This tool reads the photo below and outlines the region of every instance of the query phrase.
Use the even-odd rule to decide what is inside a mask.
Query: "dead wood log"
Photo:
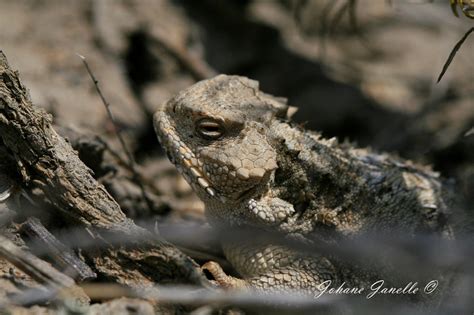
[[[41,109],[32,104],[27,90],[20,81],[18,73],[10,69],[4,54],[0,50],[0,139],[18,165],[18,172],[22,178],[22,186],[26,189],[39,189],[44,195],[44,199],[75,222],[88,230],[97,245],[97,249],[86,253],[94,264],[95,269],[110,279],[122,283],[135,286],[149,285],[163,281],[199,284],[205,284],[206,280],[196,263],[169,243],[159,240],[148,231],[138,226],[124,214],[117,203],[100,183],[94,179],[90,171],[79,158],[68,142],[53,129],[51,116]],[[109,235],[126,238],[127,244],[113,246],[106,240]]]

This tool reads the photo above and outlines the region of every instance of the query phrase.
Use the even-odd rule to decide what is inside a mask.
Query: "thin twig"
[[[204,60],[188,52],[186,48],[176,44],[169,40],[167,36],[161,32],[155,30],[150,37],[153,44],[157,45],[162,48],[168,53],[176,59],[191,75],[196,81],[208,79],[218,74],[205,60]]]
[[[329,32],[332,33],[340,22],[345,13],[348,9],[349,5],[349,2],[345,2],[338,10],[334,15],[334,19],[333,17],[330,27],[329,25]]]
[[[456,44],[451,51],[445,63],[441,72],[438,77],[437,82],[438,84],[442,78],[453,60],[458,51],[464,42],[470,34],[474,31],[474,27],[471,27]]]
[[[350,24],[354,32],[354,33],[359,34],[359,29],[357,19],[356,9],[357,7],[357,0],[348,0],[348,6],[349,18]]]
[[[104,96],[99,86],[99,83],[92,71],[85,57],[79,54],[76,55],[81,58],[91,79],[93,82],[96,90],[100,97],[114,128],[113,128],[116,135],[123,149],[126,154],[129,161],[129,166],[133,174],[133,179],[139,186],[144,200],[148,207],[150,212],[153,212],[153,206],[146,193],[145,188],[143,184],[140,179],[140,176],[137,170],[136,163],[133,155],[128,148],[122,135],[117,126],[117,123],[113,114],[110,108],[110,105]]]
[[[320,29],[321,27],[320,37],[319,42],[320,40],[320,58],[323,64],[326,54],[327,38],[329,31],[329,26],[328,24],[330,20],[329,16],[330,16],[331,11],[334,7],[336,5],[337,1],[329,1],[322,9],[321,20]]]
[[[300,1],[295,1],[292,14],[293,15],[293,19],[298,29],[303,30],[304,26],[302,22],[303,18],[302,13],[304,10],[306,6],[308,1],[306,0],[298,0]]]

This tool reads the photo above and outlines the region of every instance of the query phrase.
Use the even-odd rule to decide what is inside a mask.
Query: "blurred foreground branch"
[[[90,301],[89,297],[85,295],[84,291],[81,288],[77,287],[73,279],[55,269],[45,262],[33,255],[23,250],[6,238],[0,235],[0,257],[4,258],[30,276],[41,284],[44,285],[46,290],[54,290],[55,293],[59,293],[60,290],[67,290],[67,294],[70,298],[72,297],[79,306],[83,305],[87,305]]]

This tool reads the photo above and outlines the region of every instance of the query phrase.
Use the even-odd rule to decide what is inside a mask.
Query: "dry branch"
[[[73,279],[66,275],[58,271],[45,262],[33,255],[23,250],[6,238],[0,235],[0,256],[7,260],[37,281],[42,284],[53,287],[69,287],[75,284]]]
[[[27,235],[32,241],[34,245],[32,249],[40,248],[47,253],[53,263],[75,278],[80,281],[89,280],[97,277],[96,275],[87,264],[86,264],[71,250],[62,243],[52,234],[47,230],[37,218],[31,217],[21,226],[21,232]]]
[[[0,235],[0,257],[4,258],[37,281],[43,285],[49,290],[53,290],[58,293],[62,290],[67,289],[68,294],[74,298],[78,304],[85,305],[89,304],[89,299],[85,294],[81,288],[77,287],[73,279],[55,269],[45,262],[33,255],[21,249],[8,239]]]
[[[45,200],[63,213],[74,222],[87,229],[97,244],[97,250],[86,253],[94,264],[95,269],[110,279],[118,282],[135,286],[149,285],[166,280],[204,285],[206,281],[196,263],[173,246],[163,241],[156,241],[154,236],[148,231],[138,226],[124,214],[117,203],[101,184],[94,179],[90,171],[65,139],[58,135],[51,125],[52,117],[45,112],[32,104],[26,88],[21,84],[18,74],[10,69],[4,55],[0,50],[0,131],[1,139],[18,166],[18,172],[22,177],[22,185],[27,191],[37,187],[44,195]],[[106,240],[108,236],[120,237],[137,241],[113,248]]]

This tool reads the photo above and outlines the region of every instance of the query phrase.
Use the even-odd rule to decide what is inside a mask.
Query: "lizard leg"
[[[209,261],[202,266],[201,269],[209,272],[213,277],[218,286],[227,289],[240,289],[248,287],[248,283],[244,280],[230,276],[226,274],[218,263],[211,261]]]
[[[218,263],[210,261],[203,265],[202,269],[210,272],[218,286],[225,289],[248,289],[252,288],[264,292],[296,292],[299,294],[305,294],[317,297],[320,291],[318,285],[329,279],[333,279],[333,275],[315,272],[314,270],[298,269],[291,266],[269,270],[268,272],[243,280],[235,277],[229,276],[225,273]]]
[[[279,223],[291,216],[295,211],[293,205],[279,198],[268,198],[270,197],[259,200],[251,199],[248,202],[248,208],[253,215],[260,221],[264,223],[269,224],[267,223],[275,224]]]
[[[290,291],[306,294],[313,294],[317,293],[320,285],[329,279],[332,283],[338,282],[339,277],[334,264],[327,257],[315,254],[304,252],[300,252],[286,245],[268,243],[266,239],[256,238],[249,239],[243,237],[238,239],[224,240],[222,244],[223,251],[227,259],[250,287],[267,291],[285,292]]]

